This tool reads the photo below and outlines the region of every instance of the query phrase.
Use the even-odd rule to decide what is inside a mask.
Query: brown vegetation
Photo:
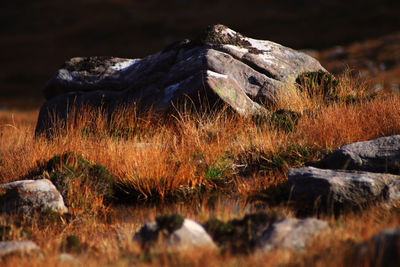
[[[210,251],[201,251],[172,254],[155,250],[146,254],[133,244],[131,237],[143,222],[167,212],[175,212],[204,223],[210,216],[225,220],[242,216],[247,212],[257,210],[278,211],[288,216],[297,212],[289,205],[285,184],[288,168],[301,166],[310,161],[315,161],[327,152],[347,143],[400,133],[400,95],[385,93],[371,95],[364,84],[345,75],[339,78],[339,85],[329,96],[315,88],[303,88],[300,92],[288,87],[288,95],[282,97],[275,110],[292,110],[301,115],[296,121],[289,117],[238,117],[226,109],[213,112],[187,112],[183,107],[167,118],[160,118],[152,114],[140,114],[133,109],[122,109],[109,120],[104,117],[100,111],[87,108],[79,112],[50,140],[43,137],[35,138],[33,133],[38,112],[0,111],[0,182],[4,183],[25,177],[38,166],[38,161],[45,161],[57,154],[73,151],[85,159],[106,167],[113,175],[120,190],[120,197],[131,204],[104,204],[101,199],[90,193],[87,187],[75,188],[75,193],[87,200],[96,212],[92,213],[80,212],[77,206],[69,217],[50,215],[44,218],[38,217],[26,222],[19,223],[11,216],[0,216],[0,225],[12,225],[12,240],[23,239],[21,233],[27,230],[44,251],[46,260],[12,257],[4,261],[6,265],[42,266],[59,264],[56,257],[65,250],[67,236],[76,235],[80,242],[80,252],[75,252],[82,264],[89,266],[108,265],[166,265],[171,266],[240,265],[253,266],[273,264],[293,264],[303,266],[334,266],[348,264],[348,257],[355,245],[381,230],[399,224],[400,218],[398,209],[386,210],[373,207],[356,214],[345,213],[335,218],[325,215],[321,216],[331,223],[331,229],[312,244],[306,252],[277,251],[266,255],[237,256]],[[117,238],[123,234],[126,238]]]

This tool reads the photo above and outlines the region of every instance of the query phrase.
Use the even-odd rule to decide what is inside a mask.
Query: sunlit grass
[[[294,254],[286,251],[278,251],[265,256],[260,255],[238,256],[207,251],[199,251],[178,255],[157,252],[152,259],[147,258],[132,242],[131,236],[145,221],[152,220],[158,215],[170,212],[178,213],[203,223],[212,216],[224,220],[241,217],[246,213],[260,208],[264,211],[278,210],[288,215],[294,215],[293,210],[288,206],[284,188],[289,168],[302,166],[308,161],[318,160],[326,153],[348,143],[400,133],[400,96],[395,94],[371,95],[365,83],[359,82],[345,75],[339,78],[339,84],[334,96],[329,99],[324,95],[309,89],[300,91],[294,87],[276,103],[272,110],[290,110],[298,112],[300,116],[291,130],[283,129],[268,118],[241,117],[224,108],[217,111],[195,112],[177,108],[174,113],[162,118],[153,113],[138,113],[133,107],[122,109],[109,118],[100,111],[86,107],[71,115],[67,123],[57,130],[51,139],[44,137],[33,137],[38,111],[0,111],[0,182],[4,183],[24,178],[36,167],[38,161],[48,160],[55,155],[73,151],[88,161],[104,166],[110,171],[133,207],[103,205],[100,198],[92,198],[85,187],[76,188],[75,193],[84,195],[86,203],[91,203],[97,214],[87,214],[82,210],[74,210],[72,218],[43,223],[42,219],[36,218],[24,226],[33,232],[32,239],[44,249],[48,266],[58,264],[57,257],[62,251],[62,244],[67,236],[74,234],[79,237],[85,248],[78,258],[88,266],[109,265],[165,265],[169,266],[186,265],[200,266],[286,264],[305,266],[312,264],[334,266],[345,264],[348,251],[358,243],[385,228],[398,225],[400,217],[398,211],[383,210],[373,207],[359,214],[345,214],[337,219],[325,216],[333,228],[310,245],[309,253]],[[43,262],[39,258],[32,261],[15,257],[8,260],[8,264],[42,266]],[[14,224],[13,218],[3,217],[1,224]],[[115,235],[124,232],[129,237],[121,241]],[[20,234],[14,234],[13,239],[20,239]]]

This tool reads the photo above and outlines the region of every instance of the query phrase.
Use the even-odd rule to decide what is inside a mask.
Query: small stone
[[[75,264],[79,263],[78,259],[74,256],[68,253],[61,253],[58,258],[58,261],[61,263]]]
[[[304,249],[311,240],[318,234],[323,230],[328,227],[328,223],[324,221],[312,218],[302,219],[290,218],[285,219],[275,223],[265,232],[261,240],[260,245],[260,250],[264,252],[267,251],[271,251],[275,249],[292,249],[299,250]]]
[[[66,213],[68,210],[65,205],[62,197],[50,180],[46,179],[41,179],[39,180],[23,180],[0,185],[0,189],[2,192],[0,195],[0,211],[9,213],[19,211],[26,215],[31,215],[36,210],[43,212],[50,210],[59,213]]]
[[[151,222],[144,225],[135,235],[134,239],[140,242],[143,247],[148,247],[155,243],[161,235],[165,238],[167,247],[173,249],[182,250],[190,248],[205,247],[212,249],[216,247],[212,239],[205,230],[203,226],[192,220],[188,219],[184,219],[180,226],[176,225],[169,226],[165,227],[158,222]]]
[[[36,252],[40,252],[40,247],[33,242],[31,241],[3,241],[5,242],[0,242],[0,257],[9,256],[9,255],[18,254],[30,254]]]

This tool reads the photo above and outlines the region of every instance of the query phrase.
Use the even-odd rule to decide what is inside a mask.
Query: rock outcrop
[[[326,71],[316,60],[305,54],[269,41],[258,40],[246,37],[222,25],[217,25],[208,28],[198,39],[192,41],[186,40],[176,43],[153,55],[140,59],[127,59],[108,57],[74,58],[66,62],[62,68],[50,79],[45,89],[45,94],[48,101],[41,108],[35,134],[40,134],[51,129],[53,115],[61,119],[66,118],[67,106],[78,107],[85,105],[90,105],[96,107],[101,107],[107,112],[111,112],[118,106],[122,105],[126,106],[136,102],[143,109],[151,107],[159,111],[168,109],[179,100],[188,97],[195,103],[206,97],[211,106],[218,100],[222,100],[238,113],[247,115],[266,111],[260,103],[273,103],[288,83],[294,83],[297,77],[305,72]]]
[[[329,170],[310,167],[304,167],[306,168],[289,169],[289,182],[292,189],[292,195],[294,199],[306,201],[312,205],[317,201],[322,201],[322,203],[337,204],[356,207],[365,205],[374,201],[385,198],[390,183],[399,179],[400,176],[388,174],[357,171]]]
[[[396,136],[391,136],[379,138],[373,140],[353,143],[342,147],[330,154],[324,159],[318,163],[313,164],[321,168],[332,169],[359,170],[364,171],[384,173],[391,173],[400,174],[400,135],[394,135]]]
[[[26,215],[30,215],[35,211],[39,211],[41,212],[49,210],[60,213],[64,213],[68,210],[65,205],[62,197],[50,180],[44,179],[38,180],[23,180],[0,185],[0,189],[2,192],[0,195],[0,211],[5,212],[20,212]]]
[[[293,197],[297,199],[305,200],[311,204],[321,200],[325,204],[334,205],[338,204],[347,206],[360,207],[375,201],[386,200],[387,207],[400,200],[400,135],[395,135],[362,142],[358,142],[346,145],[331,153],[319,162],[311,164],[313,167],[298,168],[289,170],[289,182],[293,192]]]

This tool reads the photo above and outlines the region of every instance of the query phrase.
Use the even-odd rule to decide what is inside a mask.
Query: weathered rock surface
[[[130,105],[137,101],[143,109],[152,106],[157,110],[166,110],[174,103],[183,97],[190,97],[195,103],[201,97],[207,97],[211,105],[221,99],[240,114],[252,114],[266,111],[259,103],[274,102],[287,83],[294,83],[297,77],[305,72],[325,70],[318,61],[305,54],[272,42],[252,39],[244,36],[222,25],[215,25],[207,30],[204,34],[194,41],[187,40],[174,44],[155,54],[142,59],[103,58],[99,57],[83,58],[74,58],[68,61],[64,65],[51,79],[46,86],[45,95],[48,100],[41,109],[36,130],[36,134],[48,131],[51,127],[51,117],[48,112],[54,112],[60,119],[65,118],[67,106],[79,106],[88,104],[97,107],[101,106],[108,112],[112,112],[118,105]]]
[[[288,218],[275,223],[264,233],[262,238],[260,242],[260,250],[265,252],[266,251],[270,251],[276,249],[293,249],[297,250],[304,249],[309,241],[322,231],[328,227],[328,223],[324,221],[312,218],[302,219]]]
[[[1,194],[0,195],[0,211],[5,212],[13,212],[18,211],[24,214],[32,214],[33,211],[42,211],[51,210],[55,212],[63,213],[67,212],[67,208],[64,204],[63,198],[51,181],[46,179],[42,179],[38,180],[23,180],[0,185]]]
[[[135,235],[134,239],[140,242],[143,247],[148,247],[155,243],[161,235],[165,240],[168,248],[181,250],[184,249],[200,247],[204,247],[212,249],[216,247],[212,239],[209,235],[205,230],[203,226],[192,220],[188,219],[184,219],[181,226],[175,227],[177,229],[166,227],[165,225],[161,225],[160,222],[151,222],[144,225]]]
[[[9,256],[9,255],[18,254],[29,254],[37,252],[40,252],[40,247],[33,242],[31,241],[2,241],[4,242],[0,242],[0,257]]]
[[[321,168],[332,169],[337,169],[358,170],[374,172],[400,174],[400,135],[396,135],[394,136],[385,137],[363,142],[358,142],[343,146],[329,155],[320,162],[314,165]]]
[[[369,240],[359,245],[355,250],[354,257],[355,263],[361,266],[386,266],[384,267],[399,266],[400,264],[400,241],[400,228],[391,229],[385,230],[375,235]]]
[[[324,203],[339,204],[354,206],[360,206],[379,199],[387,197],[388,189],[391,183],[400,179],[400,176],[388,174],[357,171],[331,170],[321,169],[310,167],[304,167],[306,168],[289,169],[289,182],[292,188],[293,199],[304,200],[312,204],[321,199]]]
[[[400,200],[400,179],[393,181],[388,185],[387,193],[386,191],[386,197],[388,201],[389,204],[397,203],[398,204]]]

